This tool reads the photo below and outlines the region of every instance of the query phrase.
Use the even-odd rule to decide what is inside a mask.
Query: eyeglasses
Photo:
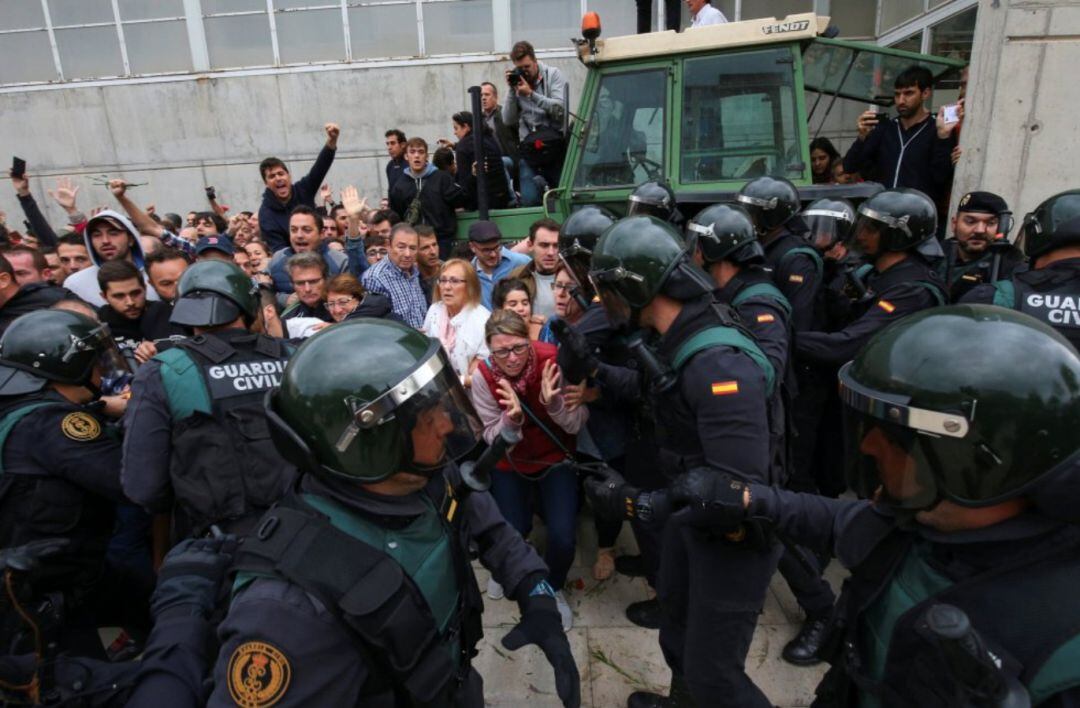
[[[377,249],[370,249],[365,252],[368,257],[380,256],[381,257],[388,255],[388,250],[384,248]]]
[[[326,304],[328,308],[333,308],[337,309],[344,308],[356,301],[356,297],[349,297],[347,298],[341,298],[334,300],[328,300]]]
[[[573,283],[568,283],[552,282],[551,286],[553,291],[570,293],[575,287]]]
[[[497,252],[501,251],[502,246],[501,244],[493,246],[487,247],[475,246],[476,250],[480,253],[486,255],[491,255]]]
[[[522,355],[529,349],[530,345],[529,343],[521,343],[507,348],[492,350],[491,354],[495,359],[504,360],[510,357],[511,354],[518,356]]]
[[[444,276],[438,279],[438,283],[442,285],[458,285],[463,284],[467,281],[463,278]]]

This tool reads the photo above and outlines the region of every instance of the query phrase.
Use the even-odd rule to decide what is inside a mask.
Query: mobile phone
[[[954,124],[960,122],[959,108],[959,104],[949,104],[942,106],[941,110],[943,115],[943,119],[946,124]]]
[[[18,157],[13,157],[13,161],[11,171],[11,177],[20,178],[25,175],[26,167],[26,161]]]

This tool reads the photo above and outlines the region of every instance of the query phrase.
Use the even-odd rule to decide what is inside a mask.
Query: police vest
[[[205,335],[189,339],[154,357],[160,364],[161,377],[173,418],[170,475],[179,518],[177,523],[178,533],[200,533],[214,523],[243,534],[256,518],[284,495],[296,477],[296,469],[279,454],[273,444],[263,406],[264,394],[279,383],[291,351],[282,341],[262,335],[228,339]]]
[[[106,548],[113,531],[116,507],[110,500],[87,493],[67,480],[51,476],[45,471],[38,475],[13,470],[6,455],[0,454],[0,547],[13,547],[48,538],[65,538],[69,544],[60,552],[43,560],[30,576],[32,588],[22,588],[26,593],[21,599],[25,608],[32,612],[38,609],[36,600],[50,593],[62,593],[63,603],[52,603],[55,612],[76,610],[101,576]],[[0,451],[4,450],[9,436],[21,420],[38,409],[49,407],[78,410],[73,404],[35,397],[24,397],[11,402],[0,412]],[[34,652],[33,639],[25,622],[15,617],[5,599],[0,604],[0,640],[11,653]]]
[[[870,704],[888,707],[972,705],[970,680],[949,671],[949,648],[919,626],[929,606],[949,603],[964,611],[989,650],[1000,660],[1000,672],[1024,685],[1035,705],[1058,692],[1080,685],[1080,609],[1075,602],[1075,589],[1080,580],[1080,529],[1069,526],[1039,539],[1029,552],[1011,553],[999,564],[954,582],[929,563],[930,543],[895,530],[885,537],[864,561],[855,567],[838,604],[835,632],[833,666],[818,689],[818,704],[840,706]],[[858,533],[858,528],[847,528],[844,533]]]
[[[361,693],[370,699],[393,693],[399,705],[449,705],[466,678],[482,632],[480,618],[483,604],[466,552],[468,541],[460,505],[447,482],[445,494],[437,499],[431,483],[423,496],[432,509],[401,529],[388,530],[373,520],[324,497],[308,494],[289,496],[267,513],[239,550],[233,568],[238,572],[234,591],[259,577],[278,577],[307,591],[340,620],[352,633],[371,671]]]
[[[1074,271],[1046,270],[1024,271],[1011,279],[994,283],[995,293],[993,304],[1021,311],[1051,326],[1075,346],[1080,349],[1080,281]]]

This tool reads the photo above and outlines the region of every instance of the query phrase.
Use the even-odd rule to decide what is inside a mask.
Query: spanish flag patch
[[[878,307],[879,307],[887,313],[891,314],[897,308],[893,304],[885,300],[879,300],[877,303]]]
[[[729,381],[712,383],[711,388],[712,394],[717,396],[724,395],[738,394],[738,381],[734,380]]]
[[[804,283],[804,276],[797,274],[792,274],[788,277],[789,282],[798,283]]]
[[[759,323],[770,323],[775,321],[774,315],[765,313],[767,314],[758,314],[755,320]]]

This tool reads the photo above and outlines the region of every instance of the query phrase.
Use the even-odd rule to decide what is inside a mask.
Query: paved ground
[[[582,705],[603,708],[625,707],[626,698],[635,690],[659,690],[667,688],[671,676],[663,661],[655,631],[633,626],[622,614],[627,603],[648,598],[645,581],[617,575],[599,584],[591,578],[591,565],[595,557],[596,544],[591,522],[584,522],[579,537],[578,560],[570,575],[568,598],[575,615],[575,624],[568,637],[582,676]],[[509,599],[493,601],[485,598],[485,637],[475,665],[485,680],[486,703],[490,706],[558,706],[553,675],[539,650],[529,646],[516,652],[506,652],[498,642],[518,618],[517,604]],[[775,705],[784,707],[808,705],[825,667],[797,668],[780,660],[780,649],[798,630],[802,615],[783,580],[777,575],[772,584],[747,660],[748,672]],[[626,526],[619,540],[619,552],[634,552],[635,546]],[[477,564],[477,574],[482,590],[486,588],[488,573]],[[827,573],[836,586],[841,574],[835,566]],[[542,546],[542,530],[534,533],[534,542]]]

